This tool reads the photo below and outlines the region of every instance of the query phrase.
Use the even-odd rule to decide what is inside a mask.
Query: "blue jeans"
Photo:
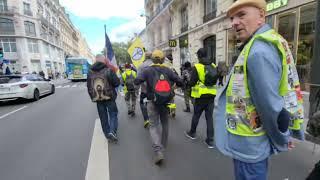
[[[107,100],[109,101],[101,101],[97,102],[97,106],[98,112],[101,122],[102,129],[106,137],[108,137],[108,134],[111,133],[117,133],[118,123],[118,119],[117,114],[118,116],[118,111],[117,107],[116,102],[112,100]]]
[[[268,158],[264,160],[256,163],[247,163],[237,160],[234,159],[233,162],[234,166],[235,180],[267,180],[268,168]]]

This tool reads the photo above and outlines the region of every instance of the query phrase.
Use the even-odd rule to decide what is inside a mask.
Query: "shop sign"
[[[169,47],[176,47],[177,45],[177,41],[175,40],[169,40]]]
[[[289,0],[274,0],[274,1],[267,3],[267,12],[278,9],[287,5]]]

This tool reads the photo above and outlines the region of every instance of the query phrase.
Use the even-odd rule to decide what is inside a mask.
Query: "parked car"
[[[23,99],[32,99],[36,101],[39,100],[40,97],[44,95],[50,94],[54,94],[55,92],[55,88],[54,84],[40,76],[41,75],[33,74],[25,74],[23,75],[4,75],[0,76],[0,101],[5,101],[14,100],[22,98]]]

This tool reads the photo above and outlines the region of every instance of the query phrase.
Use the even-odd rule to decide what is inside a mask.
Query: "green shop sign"
[[[267,4],[267,12],[278,9],[287,5],[289,0],[276,0],[272,1],[268,3]]]

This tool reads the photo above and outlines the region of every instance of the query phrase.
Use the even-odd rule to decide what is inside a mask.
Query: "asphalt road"
[[[84,180],[86,175],[88,161],[89,157],[98,154],[106,154],[105,149],[99,148],[92,148],[90,153],[91,142],[97,138],[95,134],[95,121],[98,117],[95,105],[89,100],[84,83],[78,82],[59,85],[54,95],[47,96],[36,102],[16,102],[0,104],[0,180]],[[198,129],[199,139],[192,141],[186,138],[183,132],[190,127],[191,113],[182,112],[183,106],[182,99],[176,96],[177,110],[177,115],[175,119],[170,120],[169,140],[166,152],[166,162],[160,167],[153,164],[153,155],[148,131],[143,128],[143,122],[141,113],[137,102],[137,109],[135,118],[128,117],[126,108],[122,95],[117,98],[119,113],[119,143],[106,145],[108,156],[101,156],[100,161],[109,162],[107,168],[101,170],[111,175],[100,179],[123,180],[214,180],[226,180],[233,179],[233,169],[231,159],[222,155],[215,149],[208,149],[204,143],[206,127],[204,119],[201,119]],[[288,153],[284,153],[271,157],[269,177],[270,180],[282,180],[287,178],[291,180],[304,180],[316,161],[320,160],[320,147],[312,155],[313,145],[307,142],[298,142],[295,149]]]
[[[95,119],[97,119],[96,107],[90,101],[84,87],[79,86],[72,88],[57,89],[55,94],[44,97],[36,102],[30,102],[26,101],[22,102],[1,103],[0,108],[0,117],[20,108],[26,107],[1,119],[0,120],[0,180],[79,180],[84,179],[86,170]]]

